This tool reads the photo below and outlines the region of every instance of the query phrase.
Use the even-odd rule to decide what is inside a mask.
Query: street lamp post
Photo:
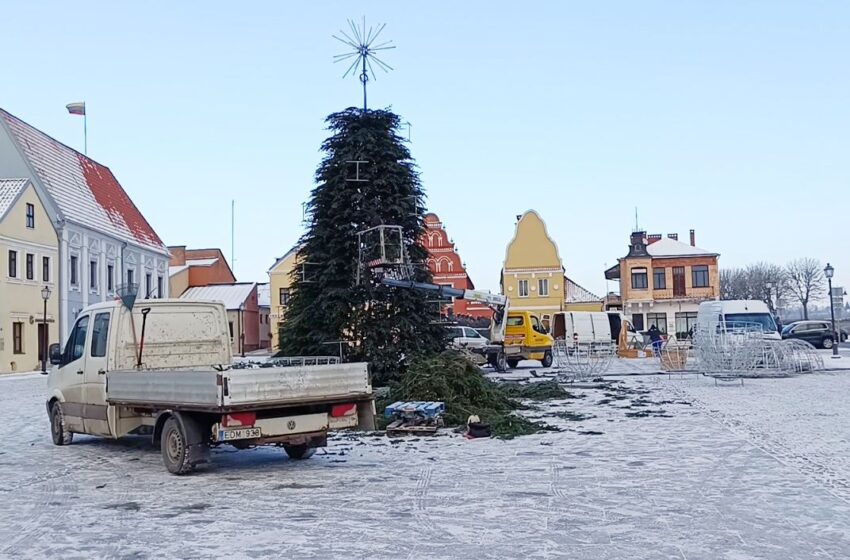
[[[840,344],[841,336],[836,332],[835,317],[832,288],[832,280],[834,273],[834,269],[828,262],[823,272],[828,280],[829,295],[831,318],[831,322],[833,341],[833,358],[838,358],[838,345]]]
[[[50,297],[51,293],[50,287],[45,285],[41,290],[41,294],[43,301],[43,322],[42,345],[42,375],[47,373],[46,369],[49,337],[48,334],[47,311],[47,302]]]

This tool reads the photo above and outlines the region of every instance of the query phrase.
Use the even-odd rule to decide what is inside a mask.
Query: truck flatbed
[[[335,364],[217,371],[213,369],[197,370],[117,370],[106,373],[106,400],[108,404],[139,408],[169,408],[220,413],[248,408],[265,409],[311,403],[319,399],[324,403],[365,401],[372,399],[367,363]]]

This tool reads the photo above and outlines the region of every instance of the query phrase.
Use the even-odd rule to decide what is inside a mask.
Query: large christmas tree
[[[326,343],[345,340],[347,361],[370,361],[375,382],[384,383],[402,373],[413,354],[439,352],[444,346],[445,331],[436,323],[436,306],[428,301],[429,295],[411,290],[386,288],[363,274],[361,283],[357,281],[359,261],[358,232],[382,225],[402,226],[404,244],[417,281],[431,282],[430,272],[422,265],[427,253],[418,243],[423,230],[424,194],[411,155],[398,133],[400,118],[390,111],[349,108],[326,118],[331,135],[321,146],[325,156],[316,173],[317,184],[308,203],[310,222],[308,230],[302,238],[289,306],[280,339],[282,352],[288,355],[326,355],[337,350]]]

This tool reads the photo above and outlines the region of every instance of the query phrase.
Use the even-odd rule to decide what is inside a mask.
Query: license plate
[[[245,439],[253,439],[262,437],[262,433],[260,428],[240,428],[236,429],[220,430],[218,441],[227,441]]]

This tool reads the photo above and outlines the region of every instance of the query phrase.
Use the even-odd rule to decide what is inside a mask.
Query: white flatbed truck
[[[226,443],[241,449],[258,445],[279,445],[294,459],[308,458],[316,447],[325,446],[328,430],[350,429],[374,430],[375,407],[367,363],[356,363],[232,369],[231,341],[226,311],[221,303],[162,300],[137,300],[130,310],[119,301],[100,303],[86,308],[78,316],[63,350],[51,344],[47,407],[54,444],[69,445],[75,433],[117,438],[131,434],[151,436],[154,443],[159,444],[165,468],[173,474],[185,474],[209,460],[209,448]]]

